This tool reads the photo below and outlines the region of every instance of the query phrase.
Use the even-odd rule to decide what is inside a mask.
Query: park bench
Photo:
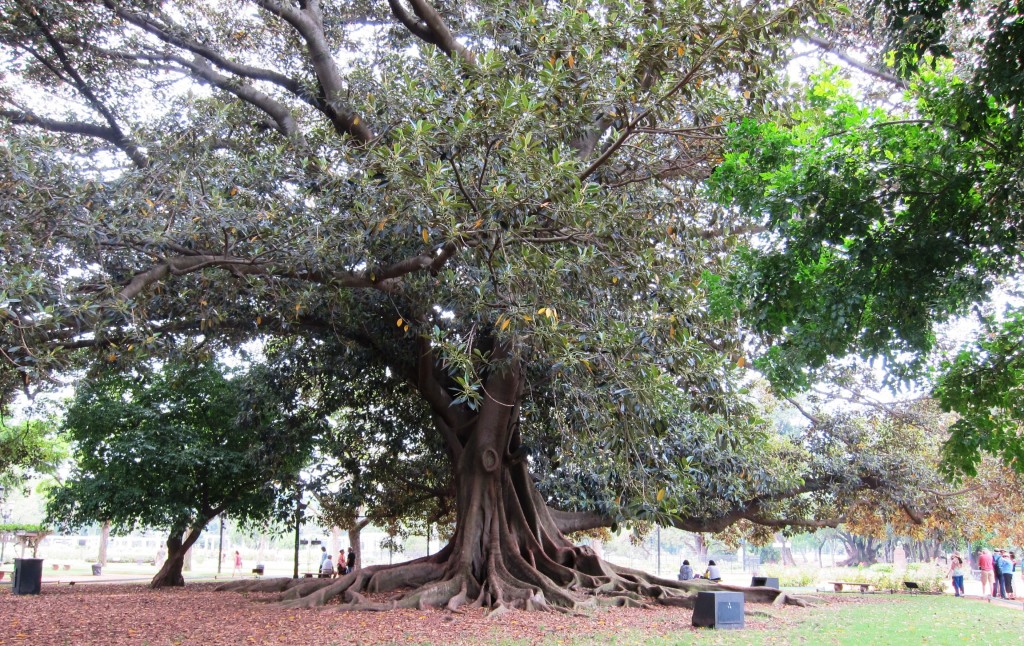
[[[857,582],[838,582],[834,581],[829,583],[834,587],[834,592],[844,592],[844,586],[859,587],[861,593],[868,593],[874,586],[874,584]]]

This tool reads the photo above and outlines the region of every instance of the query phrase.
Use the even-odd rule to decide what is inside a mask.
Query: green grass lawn
[[[600,635],[578,640],[574,644],[629,644],[662,645],[713,644],[727,646],[743,644],[786,644],[870,646],[893,644],[969,644],[973,646],[1024,643],[1024,611],[968,599],[958,599],[951,596],[910,595],[880,596],[866,597],[865,603],[848,603],[791,612],[773,628],[751,630],[701,630],[658,636],[636,632],[613,635]]]

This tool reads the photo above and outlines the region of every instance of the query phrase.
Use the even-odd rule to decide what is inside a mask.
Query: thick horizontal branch
[[[614,519],[609,516],[600,514],[583,512],[565,512],[549,507],[548,511],[559,531],[563,534],[600,528],[609,527],[614,524]]]
[[[63,121],[42,117],[26,111],[8,110],[0,110],[0,116],[9,119],[13,124],[34,126],[50,132],[80,135],[105,140],[117,146],[120,134],[109,127],[96,124],[81,122]]]
[[[349,272],[324,273],[313,271],[292,269],[277,263],[219,254],[207,254],[191,251],[186,255],[162,259],[152,267],[133,276],[118,294],[118,300],[127,300],[136,297],[148,286],[165,279],[171,275],[183,275],[210,268],[225,269],[238,276],[247,275],[294,279],[346,288],[375,289],[386,292],[393,292],[399,288],[399,278],[422,271],[437,272],[461,247],[456,243],[450,242],[437,249],[399,261],[389,266]]]

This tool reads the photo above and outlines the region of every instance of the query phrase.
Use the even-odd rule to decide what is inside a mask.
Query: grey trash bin
[[[12,591],[15,594],[39,594],[41,590],[42,569],[43,559],[33,558],[14,558],[15,567]]]
[[[97,576],[101,575],[102,565],[98,563],[96,563],[91,565],[92,571],[92,575]]]

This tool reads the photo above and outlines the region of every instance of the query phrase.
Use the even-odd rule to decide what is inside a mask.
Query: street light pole
[[[294,554],[293,569],[293,578],[297,579],[299,576],[299,562],[300,540],[300,530],[302,518],[302,513],[303,505],[301,499],[301,485],[297,484],[295,497],[296,501],[295,516]]]
[[[656,527],[657,547],[657,576],[661,577],[661,550],[660,529],[660,525]]]
[[[223,547],[224,527],[224,517],[223,513],[219,514],[220,518],[219,542],[218,549],[218,567],[217,569],[218,575],[221,573],[222,567]]]

